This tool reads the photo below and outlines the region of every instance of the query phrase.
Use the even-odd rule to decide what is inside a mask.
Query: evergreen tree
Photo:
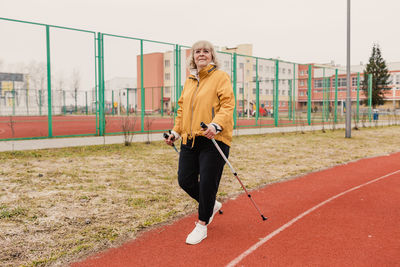
[[[368,74],[372,74],[372,105],[374,109],[378,105],[384,105],[385,91],[390,89],[389,85],[390,83],[390,75],[384,59],[382,58],[381,51],[378,44],[374,44],[372,49],[372,53],[369,59],[369,62],[366,66],[364,73],[363,88],[364,94],[368,99]],[[367,105],[369,100],[365,100]]]

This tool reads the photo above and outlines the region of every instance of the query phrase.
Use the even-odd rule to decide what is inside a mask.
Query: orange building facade
[[[186,59],[189,55],[190,50],[182,50],[181,57],[180,82],[181,88],[176,92],[177,87],[176,80],[175,55],[173,51],[147,54],[143,55],[143,86],[141,80],[141,67],[140,54],[137,58],[137,110],[141,112],[141,86],[145,91],[145,113],[169,112],[173,111],[185,80],[189,73],[186,64]],[[294,97],[296,105],[296,109],[301,109],[307,107],[308,99],[309,65],[311,65],[311,104],[313,109],[319,109],[327,100],[328,106],[334,107],[336,97],[338,106],[343,106],[346,99],[347,91],[347,76],[343,71],[339,71],[337,77],[337,97],[335,92],[336,86],[336,71],[335,66],[323,66],[315,64],[299,64],[296,69],[291,71],[286,66],[286,72],[290,71],[290,75],[286,77],[280,72],[285,69],[279,69],[280,82],[284,83],[292,79],[294,90]],[[400,108],[400,63],[393,63],[390,71],[391,77],[391,89],[385,93],[386,99],[394,107]],[[361,70],[359,74],[360,80],[359,90],[357,93],[357,86],[358,72],[351,73],[351,98],[353,105],[357,100],[362,101],[366,99],[362,86],[363,74],[361,65],[356,67]],[[253,87],[249,94],[243,93],[243,88],[238,84],[237,93],[237,107],[239,111],[247,106],[252,107],[246,103],[254,103],[255,95],[254,97],[255,90]],[[271,109],[272,107],[272,88],[268,87],[268,78],[265,86],[260,80],[260,106]],[[280,84],[279,89],[279,110],[284,111],[289,109],[288,98],[289,90]],[[251,99],[246,102],[241,98],[249,96]],[[265,70],[272,70],[272,66],[265,66]],[[295,72],[295,77],[291,74]]]

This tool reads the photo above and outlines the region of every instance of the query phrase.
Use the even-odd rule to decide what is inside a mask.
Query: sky
[[[201,1],[187,0],[13,0],[0,0],[0,18],[6,18],[81,29],[92,31],[190,46],[198,40],[208,40],[218,47],[234,47],[240,44],[253,44],[253,56],[278,59],[303,64],[312,63],[323,64],[335,62],[344,71],[346,66],[347,8],[347,0],[205,0]],[[398,16],[400,8],[400,0],[351,0],[351,65],[367,64],[374,43],[379,44],[384,59],[388,62],[400,62],[400,29]],[[52,84],[57,88],[72,88],[74,83],[74,73],[78,73],[81,84],[87,90],[93,89],[96,79],[93,34],[82,33],[51,28],[51,54]],[[45,27],[0,20],[0,72],[32,72],[26,70],[30,63],[46,62]],[[105,44],[105,81],[117,77],[136,77],[138,66],[136,60],[140,50],[140,43],[116,38],[107,37]],[[146,42],[144,53],[170,51],[172,46],[152,45]]]
[[[200,39],[210,40],[214,45],[232,47],[244,43],[253,43],[253,55],[268,58],[276,58],[301,63],[325,63],[333,61],[342,65],[346,65],[346,0],[216,0],[212,1],[174,0],[45,0],[0,0],[0,17],[64,26],[167,42],[189,45]],[[400,0],[351,0],[351,61],[353,65],[368,61],[373,43],[378,43],[387,62],[400,61],[400,30],[398,18],[400,7]]]

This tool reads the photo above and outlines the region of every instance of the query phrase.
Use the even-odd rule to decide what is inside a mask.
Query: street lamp
[[[351,138],[351,97],[350,78],[351,74],[350,65],[350,14],[351,0],[347,0],[347,84],[346,105],[346,114],[345,133],[345,137],[347,138]]]

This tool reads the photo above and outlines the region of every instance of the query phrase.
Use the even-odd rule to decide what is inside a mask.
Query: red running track
[[[49,133],[47,116],[18,116],[8,117],[0,116],[0,139],[19,138],[48,137]],[[52,135],[55,136],[80,135],[96,135],[96,117],[93,115],[81,116],[72,115],[68,116],[52,116]],[[173,128],[174,118],[172,117],[146,117],[144,120],[144,131],[167,130]],[[122,133],[123,131],[122,126],[124,117],[112,116],[106,116],[106,133]],[[238,119],[237,122],[238,126],[244,126],[255,127],[255,118],[251,119]],[[134,131],[141,132],[141,118],[139,117],[131,116],[131,123],[134,124]],[[273,118],[260,118],[259,124],[273,126]],[[280,120],[280,124],[287,124],[291,122]]]
[[[263,212],[270,219],[263,221],[251,204],[247,196],[243,195],[234,200],[229,200],[223,204],[224,215],[216,215],[213,222],[208,228],[208,237],[199,244],[193,246],[184,244],[187,234],[194,228],[195,214],[184,218],[170,225],[159,227],[145,233],[138,238],[118,248],[114,248],[77,263],[72,263],[72,267],[85,266],[243,266],[400,266],[400,152],[391,155],[361,160],[314,173],[288,181],[269,185],[259,190],[252,192],[252,196]]]

